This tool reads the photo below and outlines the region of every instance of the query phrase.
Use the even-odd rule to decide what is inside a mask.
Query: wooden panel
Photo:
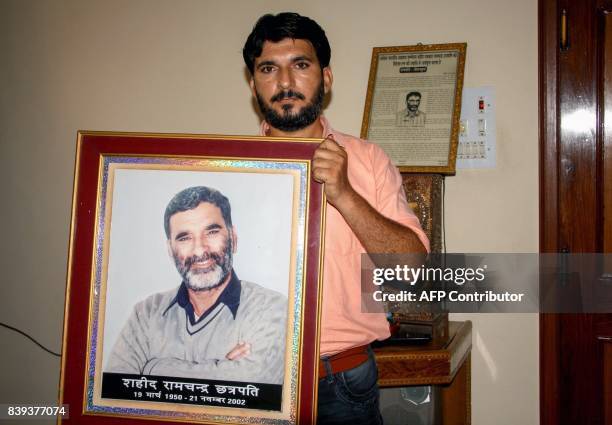
[[[602,10],[600,18],[600,29],[599,42],[602,47],[600,64],[601,68],[601,112],[603,124],[602,128],[601,147],[601,164],[600,171],[602,184],[601,203],[602,214],[601,219],[603,230],[601,243],[603,252],[612,252],[612,13],[607,10]],[[610,268],[606,269],[609,273]]]
[[[605,0],[539,0],[540,150],[540,252],[611,252],[602,226],[611,220],[610,209],[610,138],[602,132],[605,112],[611,110],[606,104],[605,97],[610,89],[609,77],[610,33],[606,15],[612,2]],[[540,353],[541,425],[573,424],[602,424],[604,412],[604,355],[597,337],[610,334],[612,315],[540,315]],[[559,44],[559,22],[562,10],[566,11],[568,20],[569,48],[561,50]]]
[[[604,411],[605,425],[612,425],[612,341],[604,343],[604,372],[603,376],[604,386]]]
[[[439,174],[418,174],[402,173],[403,185],[407,200],[409,204],[419,219],[422,227],[430,241],[431,252],[436,253],[442,252],[442,203],[443,201],[442,190],[444,182],[444,176]]]
[[[599,71],[600,87],[600,115],[602,120],[599,151],[599,179],[601,183],[600,194],[600,215],[599,222],[601,238],[599,242],[602,252],[612,253],[612,11],[609,4],[600,10],[598,45],[600,50]],[[601,362],[603,394],[601,398],[603,405],[603,424],[612,425],[612,314],[598,316],[594,328],[595,333],[602,344],[602,355]],[[612,278],[612,265],[610,260],[606,259],[604,266],[604,273],[596,284],[603,288],[605,292],[602,296],[609,295]]]
[[[467,425],[471,424],[471,354],[469,354],[463,365],[457,373],[452,385],[447,385],[442,388],[442,424],[447,425]]]
[[[540,156],[539,160],[540,178],[540,206],[539,210],[540,218],[540,252],[555,252],[559,250],[557,238],[558,224],[557,211],[558,207],[557,186],[557,157],[558,153],[557,138],[557,77],[558,13],[556,0],[539,0],[539,29],[538,33],[539,51],[539,102]]]
[[[540,252],[547,253],[559,251],[558,236],[558,186],[557,163],[558,148],[557,141],[557,115],[558,105],[557,101],[558,41],[558,9],[556,0],[539,0],[538,9],[539,102],[539,131],[540,152],[539,165],[540,181],[539,192],[540,206],[539,210]],[[559,382],[558,378],[559,362],[558,354],[559,336],[556,315],[542,314],[540,318],[540,425],[557,425],[559,421]]]
[[[595,76],[597,67],[596,54],[596,29],[595,0],[583,0],[579,2],[568,0],[559,0],[559,8],[567,10],[569,41],[569,49],[558,51],[558,82],[560,89],[558,95],[559,102],[558,153],[558,189],[559,241],[561,249],[566,249],[573,253],[597,251],[597,238],[596,220],[597,214],[596,165],[597,142],[596,138],[597,122],[597,80]]]
[[[449,322],[449,341],[433,341],[432,343],[419,346],[394,346],[375,348],[375,352],[379,375],[379,383],[380,387],[391,386],[441,384],[448,384],[453,380],[459,369],[468,356],[471,349],[471,322]]]
[[[560,359],[559,380],[562,384],[559,390],[559,400],[561,412],[559,424],[582,424],[587,425],[600,423],[601,413],[600,397],[601,393],[601,357],[597,345],[597,341],[593,334],[593,321],[596,315],[580,314],[573,315],[559,315],[558,318],[561,335],[558,355]]]

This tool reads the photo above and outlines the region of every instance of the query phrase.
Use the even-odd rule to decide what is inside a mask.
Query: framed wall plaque
[[[279,424],[314,423],[317,376],[321,246],[325,202],[321,184],[312,183],[310,162],[319,140],[283,140],[279,138],[80,132],[78,137],[59,402],[72,406],[67,423],[92,424],[150,423]],[[198,309],[201,294],[220,293],[214,304]],[[249,349],[236,356],[248,343]]]
[[[361,136],[380,145],[402,172],[423,172],[445,174],[455,174],[460,112],[466,49],[466,43],[386,47],[375,47],[373,51],[361,132]]]

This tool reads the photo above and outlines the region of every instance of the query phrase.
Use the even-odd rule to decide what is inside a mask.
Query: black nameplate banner
[[[102,390],[102,398],[154,402],[160,402],[242,408],[280,411],[282,398],[282,385],[229,381],[207,380],[158,376],[111,373],[103,373]]]

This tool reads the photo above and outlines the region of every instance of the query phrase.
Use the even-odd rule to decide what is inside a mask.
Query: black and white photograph
[[[426,121],[426,115],[421,105],[423,96],[420,91],[414,90],[400,96],[402,106],[405,106],[396,113],[396,126],[424,126]]]

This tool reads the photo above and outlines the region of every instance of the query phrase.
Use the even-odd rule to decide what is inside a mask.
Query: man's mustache
[[[197,262],[206,261],[212,258],[215,262],[217,264],[219,264],[220,256],[217,255],[213,253],[214,254],[209,254],[205,253],[204,255],[198,256],[195,255],[185,259],[184,264],[185,272],[189,272],[189,269],[190,271],[192,265]]]
[[[301,93],[288,89],[290,90],[283,90],[271,97],[270,101],[273,102],[280,101],[284,99],[291,98],[296,98],[301,100],[305,100],[305,96]]]

